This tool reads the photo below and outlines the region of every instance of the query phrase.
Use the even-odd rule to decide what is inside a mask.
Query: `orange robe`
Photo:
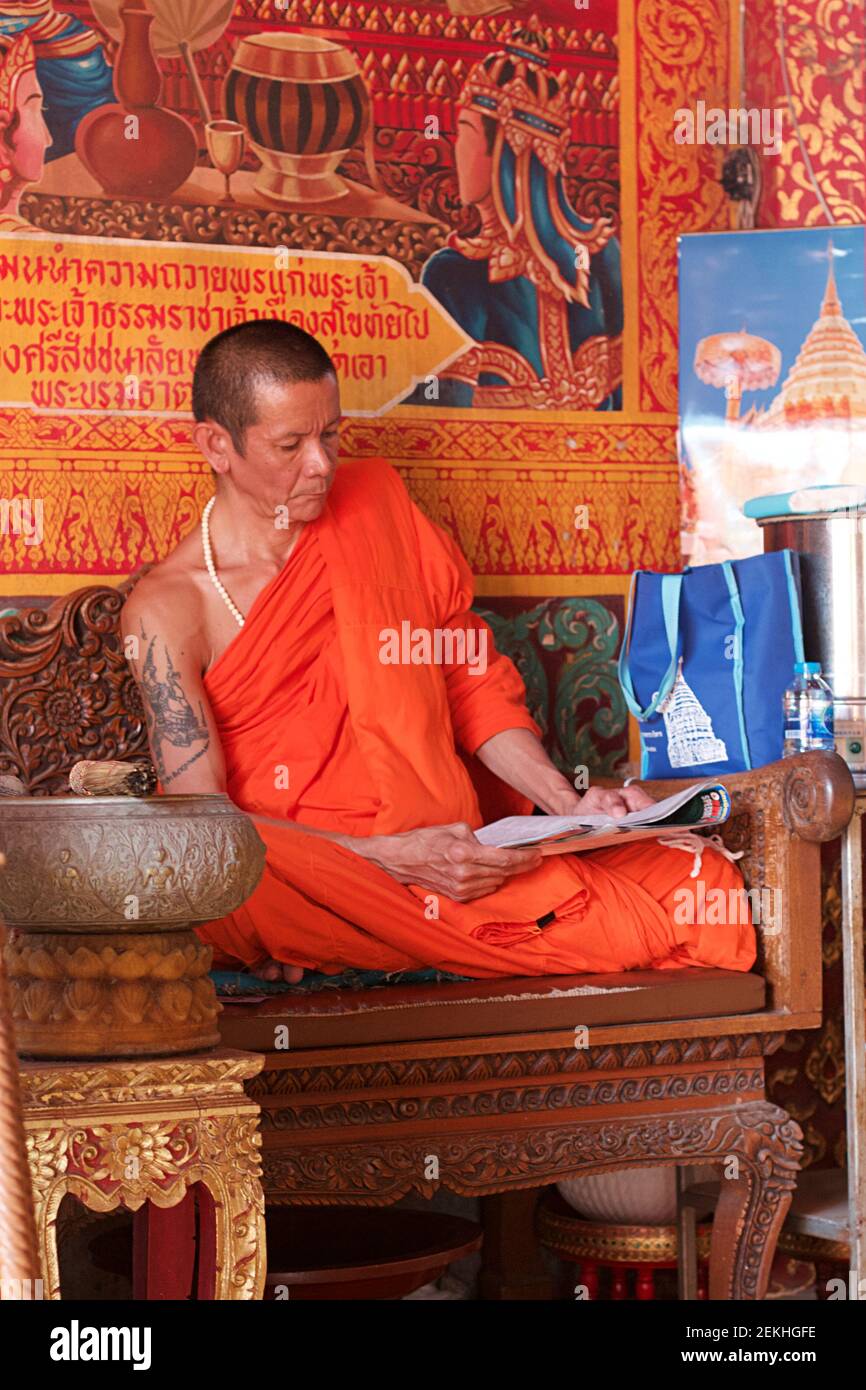
[[[488,626],[471,611],[472,577],[457,547],[411,503],[396,473],[381,461],[340,464],[323,517],[305,527],[283,570],[257,597],[242,629],[204,677],[225,755],[228,794],[245,810],[286,821],[284,827],[259,826],[268,851],[264,876],[248,901],[232,914],[199,929],[219,960],[254,964],[266,958],[333,973],[350,966],[391,971],[428,965],[478,978],[703,965],[748,970],[756,957],[752,925],[688,926],[675,921],[676,889],[695,885],[690,854],[652,842],[579,855],[556,856],[483,898],[462,904],[398,882],[348,849],[298,829],[299,825],[367,837],[464,820],[476,829],[487,818],[529,810],[527,803],[482,768],[472,756],[487,739],[509,728],[537,729],[524,706],[524,687],[511,661],[496,653]],[[473,673],[467,664],[390,664],[380,659],[385,634],[409,621],[411,631],[474,629],[488,641],[486,671]],[[741,876],[731,863],[711,848],[704,852],[701,876],[706,890],[740,888]],[[484,816],[469,770],[474,764],[485,792]],[[537,925],[553,911],[552,924]]]

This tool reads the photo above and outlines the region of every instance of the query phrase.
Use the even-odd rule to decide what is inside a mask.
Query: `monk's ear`
[[[220,475],[229,472],[234,451],[229,434],[223,427],[209,420],[196,422],[192,431],[192,439],[214,472]]]

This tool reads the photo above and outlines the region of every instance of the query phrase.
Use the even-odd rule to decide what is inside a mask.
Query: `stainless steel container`
[[[854,771],[866,771],[866,508],[841,511],[761,518],[765,554],[787,548],[800,553],[801,566],[805,655],[808,660],[819,661],[834,694],[836,749]]]

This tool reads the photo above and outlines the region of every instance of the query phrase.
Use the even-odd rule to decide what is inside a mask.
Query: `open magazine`
[[[634,840],[655,838],[677,829],[691,831],[716,826],[727,820],[731,811],[731,798],[722,784],[712,781],[690,785],[674,795],[618,818],[600,814],[566,816],[521,816],[501,819],[477,830],[475,835],[483,844],[494,847],[517,848],[539,845],[543,855],[594,850]]]

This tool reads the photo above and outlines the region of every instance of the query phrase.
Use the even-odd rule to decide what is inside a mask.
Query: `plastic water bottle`
[[[784,736],[783,757],[811,750],[835,751],[833,693],[821,674],[821,664],[814,662],[799,662],[795,664],[793,682],[783,695],[784,723]]]

